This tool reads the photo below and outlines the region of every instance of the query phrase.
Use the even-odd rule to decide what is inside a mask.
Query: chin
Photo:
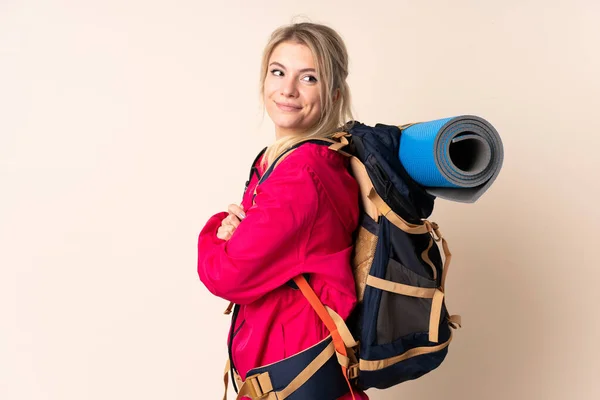
[[[272,117],[271,118],[275,126],[286,129],[296,129],[301,128],[298,118],[287,116],[280,115],[276,115]]]
[[[277,119],[273,121],[275,126],[286,129],[291,129],[296,130],[294,129],[299,129],[302,127],[295,121],[291,121],[283,119],[284,120],[280,119],[278,121]]]

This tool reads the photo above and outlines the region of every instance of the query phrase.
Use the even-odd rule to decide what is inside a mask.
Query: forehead
[[[314,58],[310,49],[305,45],[300,43],[286,42],[282,42],[274,48],[269,59],[269,63],[276,62],[284,65],[288,69],[294,69],[315,68]]]

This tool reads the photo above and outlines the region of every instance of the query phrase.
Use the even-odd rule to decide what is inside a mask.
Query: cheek
[[[321,111],[321,103],[319,94],[318,92],[316,93],[311,93],[310,95],[310,99],[309,101],[311,105],[311,109],[310,113],[319,115]]]
[[[262,95],[263,95],[263,99],[266,101],[268,99],[269,95],[270,92],[268,83],[266,82],[265,82]]]
[[[269,74],[265,79],[264,84],[264,92],[265,96],[269,96],[276,92],[280,83],[276,76],[275,77]]]
[[[276,106],[274,102],[274,97],[275,90],[272,84],[270,85],[266,81],[263,92],[263,104],[267,113],[272,119],[277,117],[279,109]]]
[[[313,106],[318,107],[320,106],[320,86],[321,85],[317,86],[310,87],[310,91],[307,91],[306,96],[311,99],[310,100],[313,105]]]

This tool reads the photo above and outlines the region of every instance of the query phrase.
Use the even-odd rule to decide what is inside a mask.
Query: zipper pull
[[[234,303],[232,302],[230,302],[229,306],[227,308],[224,312],[225,315],[227,315],[231,314],[232,310],[234,306]]]

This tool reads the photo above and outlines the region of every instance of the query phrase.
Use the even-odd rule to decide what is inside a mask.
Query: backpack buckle
[[[432,222],[425,220],[425,224],[430,235],[435,242],[438,242],[442,240],[442,235],[440,231],[439,232],[439,227],[437,223],[436,222]]]
[[[356,364],[350,365],[347,369],[347,376],[349,380],[352,380],[358,378],[359,372],[359,365],[357,362]]]
[[[248,393],[252,399],[257,399],[261,398],[269,393],[273,391],[273,389],[268,372],[248,377],[243,383],[248,386]]]

